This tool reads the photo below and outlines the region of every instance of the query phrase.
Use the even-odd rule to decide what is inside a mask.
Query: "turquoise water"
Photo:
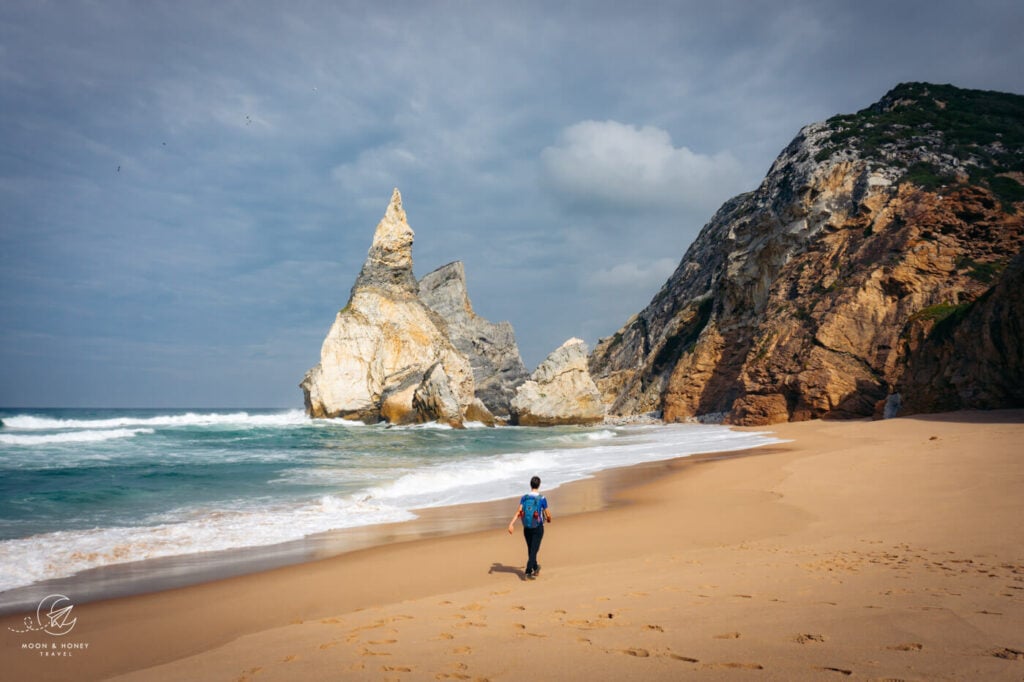
[[[298,410],[7,410],[0,414],[0,591],[124,562],[283,543],[330,530],[412,519],[417,509],[517,497],[532,474],[541,475],[546,490],[608,468],[708,452],[743,449],[778,442],[763,434],[733,432],[721,426],[693,425],[576,428],[473,428],[458,431],[436,425],[409,427],[368,426],[341,420],[312,420]]]

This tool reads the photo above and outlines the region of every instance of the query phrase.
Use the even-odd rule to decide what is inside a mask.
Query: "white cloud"
[[[573,203],[584,203],[628,209],[685,207],[694,209],[713,210],[724,200],[743,188],[743,168],[728,151],[708,156],[694,152],[685,146],[675,147],[668,132],[653,126],[637,127],[615,121],[588,121],[578,122],[564,130],[558,143],[543,150],[542,162],[553,189]]]
[[[585,277],[585,284],[594,288],[652,290],[664,283],[678,263],[678,259],[668,258],[662,258],[649,263],[640,264],[633,262],[628,262],[617,264],[609,268],[590,270]]]
[[[388,145],[364,150],[354,161],[336,166],[331,171],[333,179],[355,197],[372,197],[372,201],[379,202],[379,197],[413,172],[420,171],[426,167],[417,154],[405,147]]]

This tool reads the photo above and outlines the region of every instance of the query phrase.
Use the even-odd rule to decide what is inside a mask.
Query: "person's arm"
[[[508,529],[509,534],[513,534],[516,519],[522,515],[523,511],[522,505],[520,504],[515,514],[512,518],[509,524]]]
[[[552,517],[548,508],[547,504],[547,500],[545,498],[543,507],[543,511],[545,518],[545,523],[551,523]]]

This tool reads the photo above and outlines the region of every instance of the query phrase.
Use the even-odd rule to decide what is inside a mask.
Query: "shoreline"
[[[35,608],[41,595],[55,593],[74,595],[76,605],[181,588],[336,557],[356,551],[392,544],[459,534],[498,527],[510,517],[513,498],[410,509],[413,519],[330,530],[279,543],[176,555],[106,565],[10,589],[0,593],[0,617],[29,611]],[[558,501],[562,516],[607,508],[612,503],[615,493],[636,477],[655,475],[662,465],[677,459],[699,461],[724,457],[743,456],[755,450],[774,447],[778,444],[767,444],[760,447],[708,452],[613,467],[595,472],[587,477],[570,481],[544,493]],[[734,429],[764,433],[765,429]]]
[[[718,680],[746,667],[790,679],[819,679],[824,671],[853,671],[875,677],[1020,676],[1024,647],[1024,530],[1019,529],[1024,463],[1016,456],[1024,431],[1024,410],[893,419],[883,422],[807,422],[771,426],[769,430],[794,442],[747,451],[764,457],[684,458],[602,473],[621,484],[606,509],[561,515],[554,491],[548,493],[555,517],[541,552],[543,576],[530,584],[522,580],[523,542],[501,530],[511,513],[504,507],[498,528],[401,542],[330,558],[184,588],[75,606],[79,625],[65,640],[89,645],[72,660],[44,661],[18,649],[19,637],[9,631],[16,618],[0,618],[0,652],[13,676],[25,679],[102,679],[125,673],[124,679],[353,679],[534,676],[675,678],[695,668]]]

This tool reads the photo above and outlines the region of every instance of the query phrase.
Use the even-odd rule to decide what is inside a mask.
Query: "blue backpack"
[[[521,503],[523,509],[522,514],[523,524],[525,528],[536,528],[543,523],[543,518],[542,503],[543,497],[538,495],[525,495]]]

